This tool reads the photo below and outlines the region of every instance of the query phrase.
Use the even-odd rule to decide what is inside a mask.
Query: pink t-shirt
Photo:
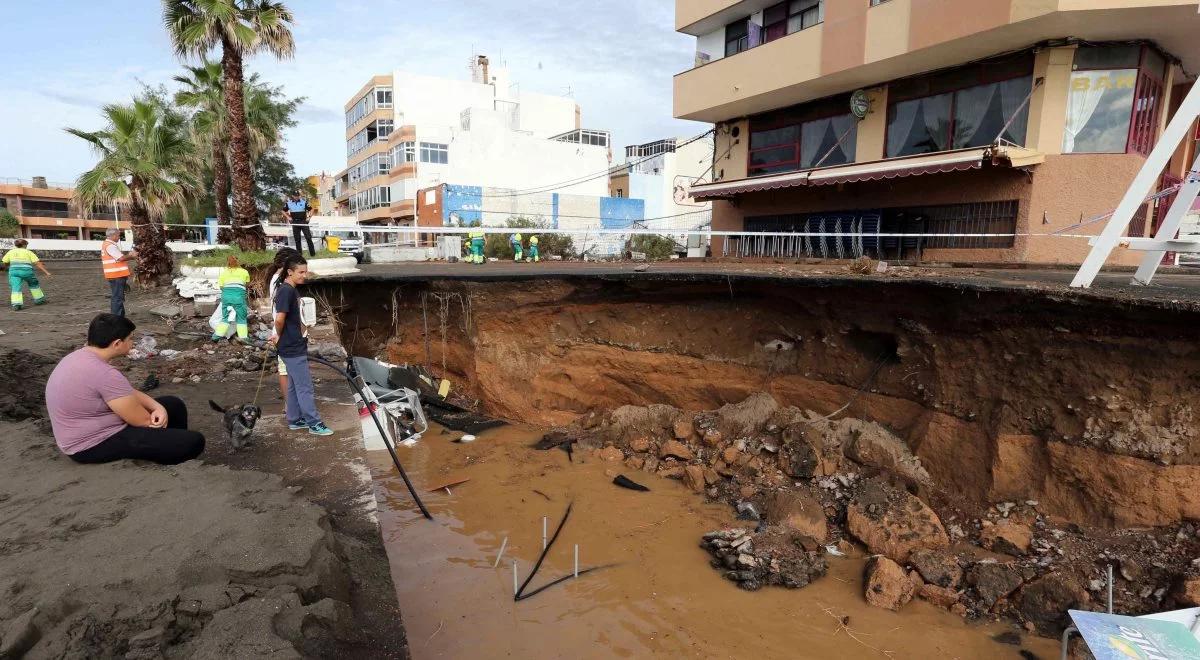
[[[46,385],[46,403],[57,444],[65,454],[70,455],[92,448],[127,427],[126,423],[108,407],[107,402],[133,394],[134,389],[122,373],[85,347],[72,353],[62,359],[51,374]]]

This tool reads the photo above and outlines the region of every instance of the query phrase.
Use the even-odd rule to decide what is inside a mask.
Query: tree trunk
[[[227,140],[218,140],[213,144],[212,162],[215,204],[218,224],[218,243],[229,244],[233,239],[233,232],[228,227],[231,223],[232,215],[229,203],[229,167],[227,157],[228,144]]]
[[[236,243],[242,250],[261,250],[265,248],[265,235],[258,218],[258,212],[254,198],[254,185],[245,112],[243,64],[241,53],[226,38],[223,42],[223,85],[229,120],[229,148],[232,176],[234,227],[233,232]]]
[[[133,228],[134,246],[138,253],[137,263],[134,273],[136,281],[145,287],[157,287],[169,278],[173,271],[173,258],[167,246],[167,237],[160,219],[151,218],[148,212],[135,196],[130,206],[130,220]]]

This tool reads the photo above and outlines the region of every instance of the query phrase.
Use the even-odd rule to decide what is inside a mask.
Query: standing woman
[[[301,256],[297,254],[287,259],[284,268],[284,275],[276,293],[274,306],[276,334],[271,337],[270,342],[277,347],[279,357],[284,361],[288,374],[288,386],[286,414],[290,430],[307,429],[312,435],[327,436],[334,434],[321,420],[316,406],[315,393],[308,360],[308,342],[304,332],[300,312],[300,299],[297,287],[306,281],[308,273],[307,261]]]
[[[291,248],[285,247],[278,250],[272,264],[267,270],[268,290],[268,296],[273,317],[275,306],[275,298],[278,287],[286,272],[284,268],[288,259],[294,256],[301,256],[300,252]],[[286,366],[282,358],[277,358],[277,365],[281,399],[286,401],[288,393],[288,374]],[[271,337],[276,338],[278,334],[272,322]]]
[[[212,337],[212,341],[219,341],[228,335],[230,310],[233,311],[236,321],[236,329],[239,340],[248,343],[248,288],[250,281],[250,275],[240,264],[236,256],[231,253],[227,258],[227,266],[222,270],[218,280],[218,287],[221,291],[220,320]]]
[[[51,275],[35,253],[27,249],[28,243],[25,239],[16,239],[14,248],[7,251],[0,262],[8,268],[8,277],[11,290],[10,300],[13,310],[21,310],[24,306],[23,284],[28,284],[34,305],[40,305],[46,302],[44,295],[34,269],[38,269],[46,276]]]

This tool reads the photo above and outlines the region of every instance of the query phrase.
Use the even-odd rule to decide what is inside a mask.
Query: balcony
[[[676,8],[675,27],[676,31],[697,36],[721,27],[730,22],[750,15],[778,2],[780,0],[676,0]]]
[[[678,118],[709,122],[715,122],[797,102],[789,97],[789,88],[820,79],[824,25],[817,25],[737,54],[676,75],[674,79],[674,115]]]

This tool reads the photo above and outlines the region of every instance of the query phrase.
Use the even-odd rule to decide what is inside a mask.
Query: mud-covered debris
[[[896,489],[880,479],[872,479],[861,482],[857,492],[847,509],[847,523],[850,534],[866,545],[871,552],[887,556],[898,562],[907,562],[913,550],[943,548],[949,546],[949,539],[938,516],[920,499],[902,490]]]
[[[980,536],[980,542],[984,547],[993,551],[1018,557],[1026,556],[1030,552],[1032,540],[1032,531],[1029,526],[1010,520],[1003,520],[996,524],[984,527]]]
[[[750,502],[742,501],[737,504],[736,508],[738,520],[757,521],[761,520],[761,516],[754,504]]]
[[[663,444],[659,450],[659,458],[665,459],[668,458],[673,458],[684,461],[689,461],[695,459],[695,454],[684,444],[674,439]]]
[[[966,581],[973,589],[984,611],[990,610],[1000,599],[1006,597],[1018,589],[1024,581],[1019,569],[1012,564],[1004,564],[993,562],[980,562],[971,566],[966,573]]]
[[[1027,622],[1032,623],[1039,632],[1046,635],[1054,635],[1070,624],[1068,609],[1087,609],[1091,600],[1086,591],[1072,576],[1059,573],[1052,573],[1024,586],[1016,599],[1018,610],[1022,618]]]
[[[909,558],[909,563],[923,578],[926,582],[940,587],[953,589],[958,587],[962,579],[963,572],[955,556],[949,550],[941,550],[919,549],[912,552]]]
[[[875,556],[868,561],[864,573],[864,593],[867,603],[876,607],[897,611],[911,600],[917,591],[917,586],[900,565],[884,556]]]
[[[921,598],[934,605],[945,609],[949,609],[958,603],[961,594],[956,590],[926,583],[919,589],[919,594]]]
[[[768,528],[758,533],[742,529],[727,529],[705,534],[700,545],[713,556],[712,566],[744,590],[754,591],[766,586],[779,586],[792,589],[804,587],[825,574],[827,567],[819,546],[813,540],[779,528]]]
[[[767,499],[765,510],[769,524],[786,527],[800,534],[811,537],[822,543],[829,537],[828,526],[824,510],[819,501],[807,490],[797,489],[776,492]]]

